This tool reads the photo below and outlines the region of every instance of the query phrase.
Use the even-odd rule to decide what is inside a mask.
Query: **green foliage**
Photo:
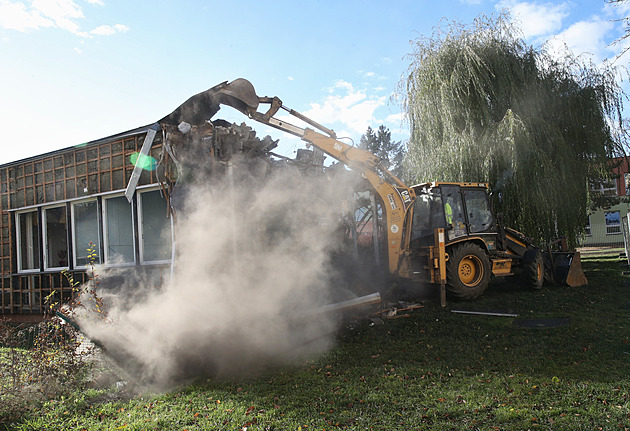
[[[96,317],[100,319],[106,319],[107,315],[106,308],[103,299],[98,294],[97,289],[100,282],[98,279],[99,275],[96,271],[96,262],[98,259],[98,254],[96,250],[96,245],[90,241],[87,251],[88,265],[87,274],[88,282],[81,286],[79,282],[75,281],[71,273],[66,270],[61,271],[73,288],[74,293],[72,302],[64,308],[58,310],[68,317],[72,318],[77,309],[81,307],[87,308],[89,316]],[[51,309],[55,308],[56,304],[54,304]],[[86,307],[85,301],[89,302]]]
[[[503,211],[508,225],[523,231],[543,244],[564,234],[573,245],[583,229],[587,212],[589,181],[610,176],[609,159],[624,154],[621,117],[623,93],[618,84],[618,70],[607,64],[598,66],[567,53],[563,59],[552,58],[544,49],[527,46],[506,14],[492,18],[478,17],[470,27],[451,22],[445,29],[438,28],[432,36],[414,41],[409,71],[399,88],[411,126],[411,137],[405,165],[408,176],[417,181],[470,181],[489,182],[494,191],[501,191],[504,199]]]
[[[359,322],[339,335],[336,347],[323,357],[292,367],[275,370],[254,378],[217,381],[204,380],[166,394],[149,394],[128,398],[129,394],[113,388],[108,394],[78,391],[69,396],[55,398],[14,426],[14,430],[71,429],[102,430],[159,430],[163,429],[210,430],[218,429],[249,430],[379,429],[384,430],[417,429],[455,430],[460,429],[625,429],[630,420],[630,341],[627,326],[630,308],[618,298],[626,298],[630,278],[621,275],[617,257],[582,260],[591,285],[578,288],[558,287],[544,289],[535,293],[506,282],[493,284],[475,304],[451,302],[445,310],[437,302],[429,302],[406,318],[386,319],[384,324],[371,326],[367,320]],[[556,328],[526,328],[515,325],[515,318],[457,314],[450,310],[503,310],[518,314],[520,318],[562,317],[569,320],[569,325]]]
[[[81,287],[68,271],[62,272],[73,289],[73,300],[68,304],[60,304],[54,301],[56,291],[52,291],[46,298],[46,311],[44,320],[40,324],[16,325],[6,321],[0,321],[0,425],[20,420],[23,416],[38,410],[44,402],[52,398],[67,395],[71,392],[83,387],[84,380],[93,364],[90,358],[93,354],[93,346],[74,328],[56,316],[57,312],[71,319],[76,309],[83,306],[80,298],[85,298],[91,304],[87,307],[89,314],[105,319],[104,305],[102,299],[96,293],[98,282],[95,270],[96,255],[94,245],[90,242],[89,255],[88,283]]]
[[[359,148],[366,150],[379,157],[383,166],[388,170],[401,179],[403,173],[403,167],[402,163],[404,158],[405,152],[404,145],[399,141],[391,141],[391,132],[382,124],[376,132],[369,126],[365,134],[361,136],[360,141]]]

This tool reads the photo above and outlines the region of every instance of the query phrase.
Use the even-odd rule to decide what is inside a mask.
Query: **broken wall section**
[[[337,282],[340,278],[334,261],[343,233],[344,202],[357,177],[314,166],[311,159],[293,160],[279,157],[270,151],[277,143],[269,138],[258,139],[250,128],[244,125],[219,125],[215,122],[184,131],[167,128],[162,164],[176,175],[165,179],[165,187],[176,215],[176,253],[171,281],[158,291],[140,288],[136,279],[119,292],[137,291],[132,302],[128,295],[105,291],[102,299],[109,305],[109,321],[105,323],[92,320],[89,315],[79,316],[79,322],[89,336],[100,341],[110,351],[136,365],[135,371],[149,380],[168,385],[189,377],[250,374],[266,367],[300,360],[323,353],[335,339],[333,335],[338,323],[336,315],[321,311],[324,305],[354,296],[343,291]]]

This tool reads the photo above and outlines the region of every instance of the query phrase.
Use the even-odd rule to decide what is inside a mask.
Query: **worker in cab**
[[[448,201],[447,201],[445,205],[444,204],[445,215],[447,227],[453,227],[453,212],[452,207]]]

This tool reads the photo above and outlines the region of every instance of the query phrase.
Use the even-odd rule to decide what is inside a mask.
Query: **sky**
[[[301,0],[243,0],[239,2],[152,0],[0,0],[0,165],[91,141],[153,123],[168,114],[191,96],[222,82],[246,77],[253,84],[259,96],[278,96],[284,104],[357,143],[368,127],[387,126],[394,140],[407,141],[410,134],[395,93],[409,66],[414,41],[429,35],[446,20],[470,24],[479,14],[491,15],[507,9],[521,28],[526,42],[536,47],[548,42],[553,46],[567,45],[574,53],[588,55],[595,63],[614,59],[624,46],[611,44],[625,31],[620,18],[630,16],[630,5],[613,6],[604,0],[529,1],[507,0]],[[258,124],[227,106],[214,117],[252,126],[261,137],[267,134],[281,141],[276,153],[292,158],[303,144],[296,138]],[[617,59],[615,64],[627,66],[630,55]]]

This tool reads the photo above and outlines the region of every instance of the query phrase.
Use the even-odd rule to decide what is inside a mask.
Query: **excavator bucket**
[[[220,91],[220,103],[233,107],[246,115],[252,110],[256,111],[259,105],[259,99],[252,84],[247,79],[239,78],[230,83]]]
[[[227,105],[233,107],[248,116],[248,113],[257,109],[259,104],[259,99],[252,84],[246,79],[239,78],[229,83],[226,81],[207,90],[191,97],[170,114],[157,122],[162,125],[166,124],[176,126],[183,122],[193,125],[203,124],[205,121],[209,121],[219,110],[221,105]]]

